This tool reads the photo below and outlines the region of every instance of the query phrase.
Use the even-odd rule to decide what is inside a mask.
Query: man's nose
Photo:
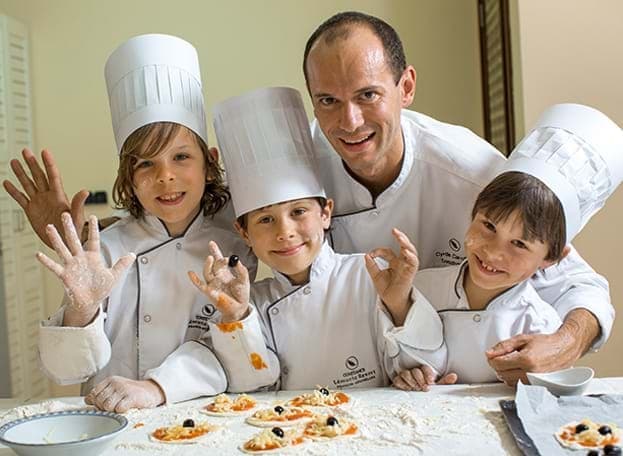
[[[350,102],[343,104],[340,114],[340,128],[347,132],[355,132],[358,128],[362,126],[364,122],[362,110],[358,104]]]

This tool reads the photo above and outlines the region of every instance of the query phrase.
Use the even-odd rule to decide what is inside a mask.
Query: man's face
[[[363,179],[374,181],[375,176],[381,176],[389,168],[399,166],[402,157],[403,145],[400,123],[401,110],[412,102],[415,91],[415,72],[411,66],[406,69],[397,83],[386,58],[381,41],[369,28],[361,26],[353,26],[347,38],[338,37],[328,45],[322,37],[313,46],[308,56],[307,64],[308,85],[312,100],[315,115],[324,134],[352,172]]]

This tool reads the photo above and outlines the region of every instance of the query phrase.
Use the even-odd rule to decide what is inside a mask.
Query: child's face
[[[515,211],[506,220],[502,220],[496,223],[486,217],[482,212],[478,212],[474,218],[466,234],[465,246],[468,262],[468,271],[470,279],[479,287],[488,290],[502,292],[518,283],[528,279],[540,268],[544,268],[554,263],[545,259],[548,252],[548,245],[537,240],[529,241],[523,238],[523,223]]]
[[[253,250],[256,256],[263,262],[272,268],[286,275],[294,285],[304,283],[308,280],[310,267],[320,250],[324,240],[324,230],[329,228],[333,201],[329,199],[323,209],[315,198],[308,198],[289,201],[253,211],[247,215],[247,226],[246,230],[237,224],[237,229]]]
[[[163,221],[172,236],[182,234],[199,211],[206,179],[205,162],[202,151],[193,134],[187,128],[181,128],[179,132],[170,143],[156,156],[149,158],[139,158],[133,169],[133,185],[134,193],[145,210]]]

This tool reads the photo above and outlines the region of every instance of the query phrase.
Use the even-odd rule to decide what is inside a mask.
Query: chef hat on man
[[[214,126],[229,185],[236,217],[266,206],[296,199],[326,196],[317,176],[315,159],[309,124],[300,93],[295,89],[279,87],[259,89],[224,101],[213,107]]]
[[[148,124],[161,121],[178,123],[192,130],[207,144],[207,133],[198,56],[194,46],[178,37],[159,34],[147,34],[134,37],[120,45],[109,57],[105,66],[105,73],[114,133],[119,153],[125,141],[134,131]]]
[[[577,104],[557,104],[547,109],[541,116],[532,130],[515,148],[500,172],[518,171],[532,175],[542,181],[558,198],[563,208],[566,224],[566,242],[569,243],[595,213],[604,205],[606,200],[615,190],[623,179],[623,130],[605,115],[593,108]]]

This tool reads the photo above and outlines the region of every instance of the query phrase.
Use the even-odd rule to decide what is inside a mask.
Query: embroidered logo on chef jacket
[[[372,381],[376,379],[376,369],[368,370],[364,367],[358,368],[360,363],[356,356],[352,355],[345,360],[345,366],[348,370],[341,373],[341,378],[333,379],[333,385],[340,388],[350,387],[358,385],[362,383]]]
[[[351,356],[347,358],[345,362],[346,367],[350,370],[354,370],[355,369],[359,366],[359,362],[357,358],[355,356]]]
[[[463,262],[465,256],[460,254],[462,247],[461,243],[455,238],[450,238],[448,241],[449,250],[444,249],[435,251],[435,256],[436,264],[432,267],[452,265],[457,265]]]
[[[189,329],[199,329],[205,331],[209,331],[209,321],[215,322],[217,321],[218,313],[216,309],[212,304],[208,303],[201,308],[201,313],[196,315],[189,321],[188,326]]]

